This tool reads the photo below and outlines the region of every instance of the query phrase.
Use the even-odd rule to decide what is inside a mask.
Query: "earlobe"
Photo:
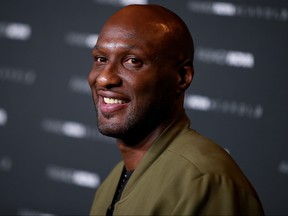
[[[179,69],[178,74],[179,78],[178,87],[179,91],[185,91],[190,85],[193,79],[194,72],[192,63],[190,62],[186,62],[188,63],[184,65],[180,68]]]

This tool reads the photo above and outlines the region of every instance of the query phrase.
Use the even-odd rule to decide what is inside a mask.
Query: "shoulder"
[[[198,176],[215,177],[219,177],[229,179],[237,185],[245,190],[249,191],[253,191],[252,187],[244,174],[241,169],[227,151],[213,141],[203,136],[195,131],[191,129],[187,129],[185,132],[176,137],[173,141],[169,146],[165,154],[172,162],[179,165],[176,166],[183,170],[183,173],[189,173],[190,171]],[[211,178],[215,180],[217,179]]]
[[[258,196],[249,190],[244,187],[239,186],[234,180],[229,177],[225,175],[220,175],[211,173],[207,173],[202,175],[195,179],[189,184],[185,185],[185,190],[181,193],[190,198],[179,204],[184,208],[188,205],[187,200],[195,205],[191,209],[195,215],[210,215],[212,211],[214,215],[233,215],[237,214],[242,215],[263,215],[263,210],[260,202]]]
[[[180,157],[188,163],[192,164],[198,168],[200,172],[205,173],[215,171],[217,170],[215,166],[220,165],[225,167],[227,162],[234,162],[230,155],[225,150],[225,149],[220,146],[210,139],[208,139],[192,129],[188,129],[182,133],[177,136],[170,144],[167,150],[171,157]],[[213,164],[213,168],[211,171],[211,164]]]

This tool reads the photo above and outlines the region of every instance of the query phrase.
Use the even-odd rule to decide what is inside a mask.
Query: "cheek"
[[[170,97],[177,94],[177,81],[176,76],[163,76],[162,79],[159,80],[159,82],[157,82],[157,87],[156,85],[157,91],[158,93],[164,96],[166,96]]]
[[[134,97],[145,97],[148,101],[148,99],[153,100],[159,98],[168,98],[177,94],[177,77],[175,72],[175,74],[170,71],[161,70],[161,69],[154,70],[150,69],[150,70],[141,71],[138,75],[137,73],[130,74],[123,79],[124,86],[126,86],[126,90],[130,91],[131,95]]]
[[[159,104],[164,103],[171,102],[175,99],[177,94],[176,92],[175,83],[170,80],[161,79],[157,81],[158,80],[152,79],[154,80],[144,80],[141,82],[139,84],[135,89],[135,97],[137,97],[141,99],[141,103]]]

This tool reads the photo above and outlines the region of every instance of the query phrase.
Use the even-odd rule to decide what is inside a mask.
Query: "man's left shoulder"
[[[214,156],[220,155],[222,157],[227,155],[228,154],[224,148],[217,144],[212,140],[200,134],[196,131],[192,129],[188,129],[183,133],[179,134],[173,141],[168,148],[169,150],[187,157],[188,158],[195,158],[195,156],[201,156],[205,157],[210,154]]]

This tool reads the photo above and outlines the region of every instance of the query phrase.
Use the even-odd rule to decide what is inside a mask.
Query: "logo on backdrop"
[[[278,170],[279,172],[284,174],[288,175],[288,161],[283,160],[279,163]]]
[[[281,21],[285,22],[288,21],[288,8],[274,8],[267,6],[258,6],[244,5],[240,5],[232,3],[223,2],[201,1],[189,1],[188,4],[188,9],[193,12],[221,16],[240,17],[255,18],[267,20]]]
[[[0,171],[10,171],[12,168],[13,163],[12,159],[8,156],[2,156],[4,157],[0,157]]]
[[[221,49],[219,50],[216,49],[200,47],[196,49],[195,54],[195,58],[199,61],[201,61],[207,63],[212,63],[220,65],[224,65],[236,67],[252,69],[254,66],[254,55],[250,53],[238,51],[230,51]]]
[[[20,208],[19,210],[18,208],[17,215],[22,216],[33,216],[31,215],[38,216],[56,216],[56,214],[46,213],[48,212],[39,211],[34,209],[24,208]]]
[[[65,42],[70,45],[84,47],[89,48],[93,48],[95,45],[98,38],[98,34],[81,33],[79,32],[69,32],[71,33],[67,33],[65,37]]]
[[[87,94],[91,95],[91,91],[86,77],[79,76],[75,75],[70,78],[68,84],[69,89],[70,89],[75,92]]]
[[[0,126],[2,126],[6,125],[8,117],[8,115],[6,111],[7,110],[5,110],[2,108],[0,108]]]
[[[148,4],[148,0],[93,0],[96,2],[100,4],[107,4],[115,6],[126,6],[130,4]]]
[[[27,84],[25,85],[30,85],[34,83],[36,79],[36,74],[34,70],[30,69],[25,69],[13,67],[0,67],[0,80],[5,81],[16,83]]]
[[[22,41],[30,39],[32,33],[32,29],[30,25],[22,23],[3,22],[0,22],[0,37],[1,37],[14,40],[22,40]]]
[[[46,168],[46,176],[51,179],[55,181],[63,182],[63,183],[75,185],[83,187],[93,188],[97,188],[99,186],[100,182],[100,178],[98,174],[86,171],[56,166],[52,165],[48,165]]]
[[[185,98],[185,107],[192,110],[216,112],[228,114],[236,115],[240,117],[247,117],[256,119],[260,119],[263,115],[264,110],[262,106],[260,105],[254,105],[242,102],[223,100],[225,99],[214,99],[206,96],[198,95],[187,94]]]
[[[82,139],[86,138],[87,139],[99,140],[114,143],[114,139],[106,136],[103,136],[99,131],[97,127],[93,127],[82,123],[71,121],[65,121],[57,119],[46,118],[41,122],[41,126],[43,130],[49,133],[51,133],[68,137]]]

